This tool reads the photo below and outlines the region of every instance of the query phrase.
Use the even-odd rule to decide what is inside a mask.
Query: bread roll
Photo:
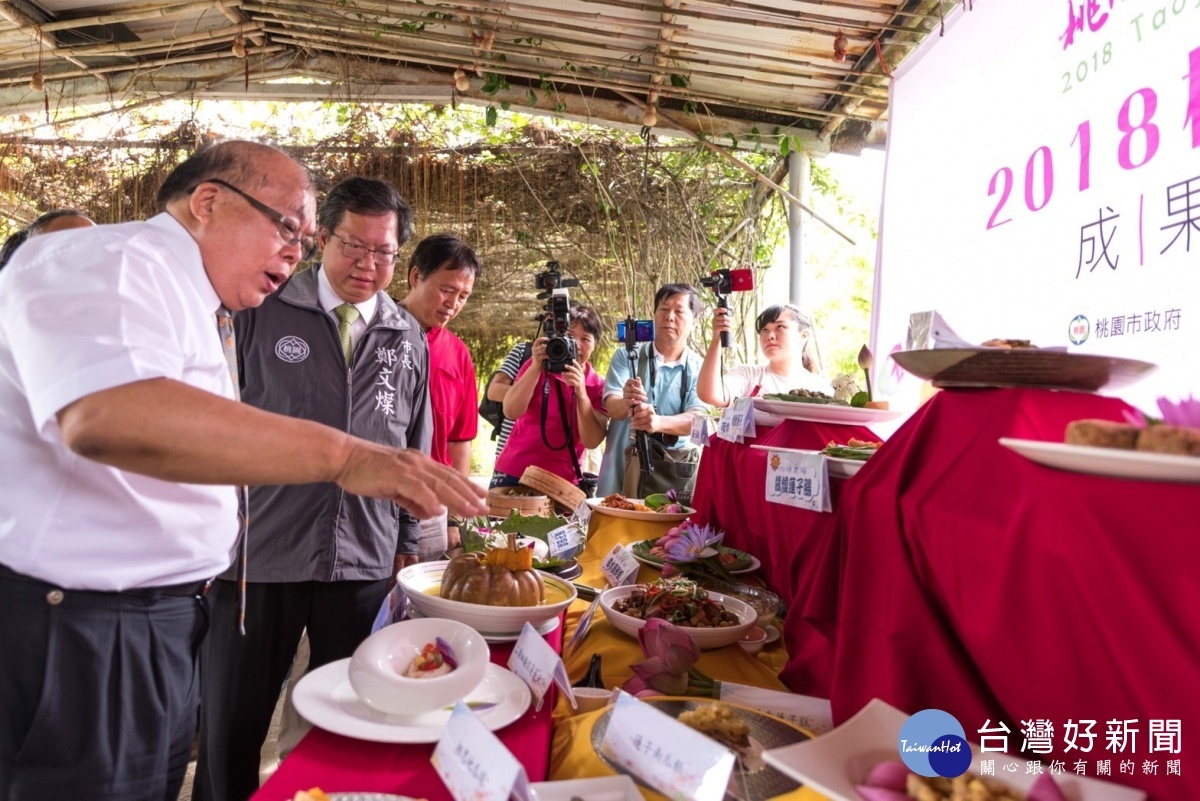
[[[1140,431],[1136,446],[1137,450],[1158,453],[1195,456],[1200,456],[1200,429],[1168,425],[1151,425]]]
[[[1136,426],[1130,424],[1098,419],[1075,420],[1067,425],[1065,439],[1066,444],[1094,447],[1114,448],[1132,450],[1137,446],[1139,430]]]

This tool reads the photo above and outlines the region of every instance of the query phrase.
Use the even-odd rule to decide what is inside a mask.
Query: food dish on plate
[[[749,572],[762,565],[754,556],[740,550],[721,545],[716,545],[715,549],[722,564],[730,573],[737,574]],[[664,554],[655,547],[661,538],[651,538],[633,543],[628,547],[638,561],[653,567],[662,567],[664,560]]]
[[[875,454],[882,445],[882,442],[860,440],[851,436],[844,445],[831,441],[820,451],[827,456],[845,460],[865,461]]]
[[[850,406],[850,402],[846,400],[840,400],[823,392],[804,389],[793,389],[785,393],[770,393],[760,396],[766,400],[796,403],[804,403],[825,405]]]
[[[737,620],[736,624],[716,627],[677,626],[693,637],[700,648],[706,650],[713,649],[736,643],[756,624],[758,614],[750,605],[738,599],[715,592],[706,592],[707,599],[720,606]],[[648,585],[627,585],[606,590],[599,597],[600,605],[610,623],[620,631],[634,638],[646,622],[644,618],[618,611],[614,606],[620,602],[626,602],[634,592],[645,593]]]
[[[449,561],[434,561],[411,565],[402,569],[397,576],[397,581],[406,594],[411,607],[416,607],[423,616],[431,618],[446,618],[465,623],[479,631],[494,634],[519,634],[526,620],[536,626],[552,618],[556,618],[577,598],[577,592],[570,582],[549,573],[540,573],[546,596],[545,602],[535,606],[496,606],[473,603],[440,597],[440,588],[443,576]]]
[[[801,403],[757,397],[753,399],[755,409],[787,419],[801,420],[805,421],[863,425],[890,420],[899,416],[900,412],[888,409],[861,408],[826,404]]]
[[[1007,438],[1000,438],[999,443],[1029,460],[1045,466],[1073,472],[1119,478],[1187,483],[1200,483],[1200,460],[1195,457],[1096,447],[1070,445],[1063,443]]]
[[[813,740],[766,751],[763,756],[767,763],[833,801],[863,801],[856,789],[878,763],[896,760],[900,729],[910,716],[878,699],[874,699],[851,718],[833,730]],[[1131,788],[1068,773],[1055,777],[1066,796],[1074,801],[1145,801],[1145,792]],[[1033,785],[1037,777],[1025,773],[1025,759],[998,753],[988,753],[987,758],[995,760],[995,772],[1014,788],[1023,792]],[[972,765],[977,767],[979,762],[978,746],[972,743]]]
[[[1154,364],[1131,359],[1036,348],[1018,348],[1006,349],[981,347],[900,351],[891,354],[891,358],[908,372],[920,378],[930,380],[936,387],[1031,387],[1091,391],[1124,387],[1139,381],[1158,367]]]
[[[1080,419],[1067,424],[1064,439],[1066,444],[1091,447],[1109,448],[1186,456],[1200,456],[1200,429],[1158,423],[1142,426],[1100,419]]]
[[[684,505],[682,512],[674,513],[635,510],[607,507],[602,504],[603,499],[589,498],[585,501],[593,512],[615,517],[635,520],[668,523],[680,522],[687,519],[695,510]],[[633,504],[642,505],[641,499],[625,499]]]
[[[726,796],[749,801],[761,801],[794,791],[798,786],[796,782],[763,762],[762,755],[766,749],[782,747],[808,740],[808,735],[791,723],[756,710],[730,703],[690,698],[659,698],[652,697],[640,700],[677,719],[683,714],[717,706],[725,708],[746,727],[746,746],[732,746],[727,742],[719,741],[733,750],[738,759],[738,765],[731,774]],[[597,754],[618,773],[627,773],[623,767],[609,760],[601,747],[611,714],[610,710],[600,716],[593,727],[592,742]]]
[[[293,701],[298,713],[314,725],[338,734],[370,741],[398,743],[433,743],[441,737],[452,710],[443,708],[413,716],[387,714],[368,707],[355,693],[348,680],[349,659],[343,659],[317,668],[304,676],[296,685]],[[529,707],[532,696],[525,682],[504,668],[489,662],[482,682],[463,699],[489,730],[495,731],[516,721]]]

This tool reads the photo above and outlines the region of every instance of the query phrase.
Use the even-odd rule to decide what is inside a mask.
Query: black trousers
[[[68,590],[0,568],[0,801],[34,801],[81,798],[121,801],[176,801],[186,771],[197,715],[199,650],[208,618],[198,583],[190,598],[178,587],[174,596],[148,590],[119,593]]]
[[[208,597],[212,612],[212,630],[204,645],[201,666],[202,683],[200,749],[193,791],[195,801],[244,801],[259,788],[260,753],[282,687],[293,662],[302,633],[307,629],[311,652],[309,670],[348,657],[367,636],[384,599],[389,579],[375,581],[256,583],[247,584],[246,636],[237,633],[237,589],[235,581],[215,580]]]

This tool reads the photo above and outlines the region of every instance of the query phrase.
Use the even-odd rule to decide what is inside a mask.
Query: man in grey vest
[[[246,799],[258,788],[259,755],[283,681],[287,677],[303,632],[307,630],[311,669],[348,657],[368,634],[395,572],[417,560],[418,521],[395,503],[351,495],[332,483],[301,485],[256,487],[251,490],[245,637],[226,624],[237,614],[237,590],[233,571],[221,575],[212,587],[213,626],[205,645],[202,665],[201,746],[194,793],[197,799]],[[239,314],[236,321],[242,401],[273,412],[319,422],[370,441],[428,452],[431,434],[428,349],[421,326],[384,292],[391,281],[399,249],[411,235],[413,214],[394,187],[377,179],[350,178],[332,187],[318,213],[322,264],[297,274],[259,308]]]

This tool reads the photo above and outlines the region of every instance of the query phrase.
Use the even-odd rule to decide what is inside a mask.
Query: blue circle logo
[[[1090,321],[1085,315],[1076,315],[1071,321],[1069,325],[1068,335],[1071,343],[1075,345],[1082,345],[1089,338],[1090,332]]]
[[[936,709],[925,709],[911,716],[900,729],[897,746],[901,759],[910,770],[921,776],[952,778],[962,775],[971,767],[972,752],[965,738],[965,732],[961,724],[949,713]]]

